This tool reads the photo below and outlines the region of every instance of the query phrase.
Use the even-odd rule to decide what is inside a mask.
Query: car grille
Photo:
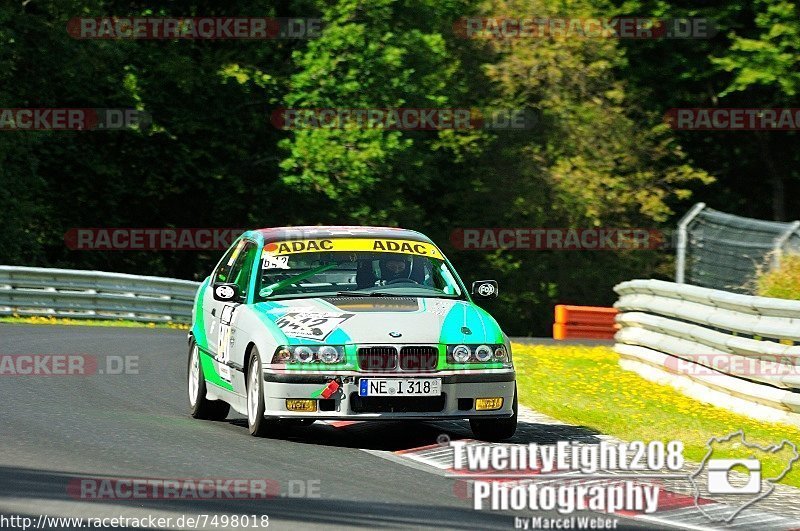
[[[350,398],[350,404],[351,408],[354,413],[427,413],[440,412],[444,409],[446,401],[446,393],[439,396],[421,397],[361,397],[356,393],[351,393]]]
[[[398,355],[397,350],[394,346],[373,346],[369,347],[362,347],[358,349],[358,363],[361,370],[370,371],[393,371],[397,370],[397,359]]]
[[[438,348],[429,346],[406,346],[401,348],[399,362],[401,370],[406,371],[432,371],[436,369],[438,361]]]
[[[439,349],[435,346],[416,345],[402,346],[399,351],[395,346],[389,345],[385,346],[367,346],[358,348],[357,354],[359,367],[362,371],[379,372],[422,372],[435,371],[438,365]]]

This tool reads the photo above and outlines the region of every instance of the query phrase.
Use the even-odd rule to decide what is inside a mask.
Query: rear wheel
[[[470,419],[470,426],[475,436],[479,439],[492,442],[505,440],[510,438],[516,433],[518,410],[516,385],[513,401],[513,415],[508,418],[504,418],[494,419],[490,418],[484,419]]]
[[[200,357],[199,348],[193,340],[190,346],[188,369],[188,391],[191,417],[207,420],[223,420],[228,416],[230,409],[230,405],[225,402],[218,400],[208,400],[206,397],[207,391],[206,382],[203,373]]]

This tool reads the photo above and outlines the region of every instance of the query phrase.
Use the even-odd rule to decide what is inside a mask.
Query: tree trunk
[[[785,186],[784,177],[778,169],[769,147],[768,134],[757,130],[756,134],[762,157],[766,166],[772,190],[772,201],[773,220],[778,221],[785,221],[786,217],[785,198]]]

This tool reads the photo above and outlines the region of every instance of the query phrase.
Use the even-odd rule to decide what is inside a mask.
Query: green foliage
[[[774,270],[760,274],[757,280],[758,295],[784,299],[800,300],[800,255],[788,255],[782,257],[780,267]]]
[[[712,0],[700,3],[681,3],[670,0],[609,0],[609,14],[668,18],[701,17],[711,22],[718,32],[712,38],[647,40],[632,39],[620,41],[627,59],[627,66],[619,70],[620,76],[629,82],[634,96],[644,103],[644,107],[663,113],[673,107],[752,108],[797,107],[798,82],[800,78],[800,19],[797,3],[784,0],[758,0],[754,2],[731,2],[727,0]],[[693,167],[705,170],[717,178],[713,185],[690,186],[698,199],[717,209],[763,219],[789,220],[800,218],[800,205],[790,199],[800,193],[800,154],[797,131],[752,132],[684,131],[675,136]]]
[[[797,92],[798,22],[792,5],[783,0],[761,0],[751,6],[716,0],[691,9],[666,0],[577,0],[566,3],[547,0],[333,0],[293,0],[272,6],[256,0],[178,0],[161,9],[139,0],[40,0],[0,5],[0,105],[7,107],[131,107],[149,112],[154,122],[150,129],[120,132],[6,132],[0,138],[0,228],[0,263],[85,268],[195,278],[205,275],[220,253],[76,252],[65,248],[63,234],[72,227],[243,227],[331,223],[400,225],[425,232],[444,248],[466,280],[499,278],[501,299],[485,303],[511,334],[548,334],[554,303],[611,304],[614,284],[630,278],[669,274],[670,255],[663,252],[458,251],[448,244],[453,230],[466,227],[666,227],[696,198],[719,208],[753,214],[772,211],[771,183],[782,174],[790,197],[800,165],[795,135],[674,133],[661,120],[669,107],[790,105]],[[541,16],[608,17],[616,14],[713,17],[722,30],[714,40],[627,42],[587,38],[545,38],[504,41],[461,39],[452,27],[459,18],[473,16]],[[188,41],[74,40],[64,30],[70,17],[108,15],[321,17],[323,33],[313,40],[235,41]],[[540,119],[534,128],[520,131],[459,130],[407,131],[355,127],[279,130],[270,123],[271,112],[279,108],[492,108],[533,110]],[[761,179],[765,166],[773,179]]]
[[[796,96],[800,91],[800,24],[798,20],[800,12],[796,3],[782,0],[758,0],[755,4],[758,10],[755,17],[755,24],[759,34],[754,38],[749,38],[733,32],[731,36],[732,43],[726,54],[716,58],[712,58],[712,62],[727,72],[733,72],[735,76],[728,87],[721,93],[721,97],[733,92],[744,91],[756,86],[770,87],[789,97]]]
[[[370,3],[368,11],[358,2],[340,2],[323,10],[323,18],[329,22],[322,36],[310,43],[307,49],[295,52],[293,57],[297,70],[290,80],[291,89],[285,96],[286,107],[304,109],[338,108],[353,109],[409,107],[414,108],[436,108],[452,106],[456,92],[454,77],[460,66],[458,60],[450,53],[435,21],[443,18],[449,8],[436,5],[416,5],[413,13],[406,4],[384,0]],[[342,127],[297,130],[279,144],[289,153],[281,163],[283,183],[308,196],[315,210],[314,222],[335,219],[357,223],[420,223],[425,214],[414,198],[431,189],[431,182],[438,177],[437,164],[447,164],[455,149],[467,149],[473,135],[458,135],[467,145],[452,142],[452,134],[413,133],[365,127],[352,123]],[[456,13],[451,5],[450,14]]]

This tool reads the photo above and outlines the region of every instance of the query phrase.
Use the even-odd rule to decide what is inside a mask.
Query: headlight
[[[283,345],[277,348],[272,359],[272,364],[299,364],[306,365],[318,363],[330,364],[341,363],[345,361],[345,354],[343,346],[322,345],[318,346],[310,345],[289,346]]]
[[[508,349],[502,344],[483,344],[469,345],[459,344],[459,345],[447,345],[447,362],[451,364],[468,364],[491,363],[500,363],[507,364],[511,361]]]
[[[453,360],[458,363],[465,363],[469,360],[471,353],[470,349],[465,345],[458,345],[453,349],[452,354]]]
[[[493,350],[487,345],[479,345],[475,350],[475,358],[480,362],[486,362],[490,361],[493,355]]]
[[[332,346],[326,346],[319,347],[318,356],[319,360],[327,364],[337,363],[341,361],[342,356],[339,350]]]
[[[294,349],[294,359],[302,363],[309,363],[314,361],[314,351],[309,347],[305,346],[301,346]]]

